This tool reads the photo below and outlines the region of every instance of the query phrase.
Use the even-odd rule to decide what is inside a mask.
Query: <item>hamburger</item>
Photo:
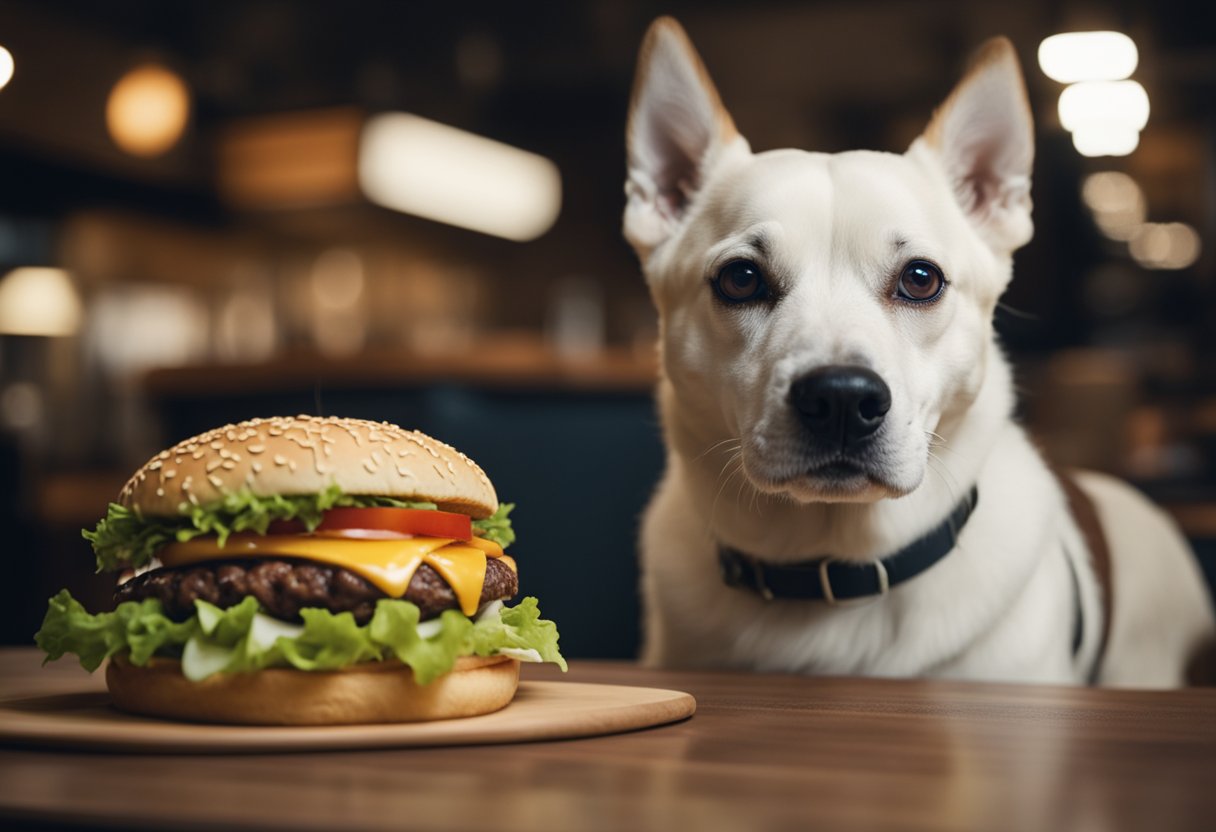
[[[302,417],[255,419],[199,434],[157,454],[133,475],[95,529],[85,531],[100,570],[121,573],[114,611],[91,614],[64,589],[52,599],[36,641],[52,661],[72,652],[90,672],[108,660],[106,679],[114,706],[128,712],[181,719],[223,723],[304,725],[418,721],[471,716],[504,708],[516,692],[520,661],[548,661],[565,668],[554,623],[541,618],[535,597],[507,606],[518,590],[517,564],[504,550],[514,541],[509,504],[501,504],[485,472],[467,456],[422,433],[370,420]]]

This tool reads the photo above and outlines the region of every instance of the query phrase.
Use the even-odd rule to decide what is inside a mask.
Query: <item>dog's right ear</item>
[[[727,147],[749,149],[737,131],[702,63],[683,28],[672,18],[661,17],[652,24],[643,41],[633,90],[627,132],[627,202],[624,218],[624,235],[643,260],[675,231],[713,164]]]

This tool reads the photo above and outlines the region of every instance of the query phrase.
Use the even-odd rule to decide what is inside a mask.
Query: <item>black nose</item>
[[[815,370],[794,381],[790,389],[790,398],[805,427],[815,439],[839,448],[847,449],[873,434],[880,426],[891,405],[891,392],[881,377],[867,368],[855,366],[830,366]]]

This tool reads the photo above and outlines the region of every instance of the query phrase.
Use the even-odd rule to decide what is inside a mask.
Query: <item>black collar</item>
[[[974,486],[945,519],[919,539],[880,560],[867,563],[855,563],[822,556],[794,563],[776,564],[768,563],[724,545],[719,545],[719,560],[724,582],[729,586],[755,591],[768,601],[775,598],[813,600],[825,600],[829,603],[875,595],[884,595],[893,587],[920,574],[938,562],[953,549],[978,500],[978,490]]]

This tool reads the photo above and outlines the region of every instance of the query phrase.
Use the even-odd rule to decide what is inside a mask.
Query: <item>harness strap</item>
[[[1069,510],[1083,538],[1090,555],[1091,564],[1099,585],[1102,614],[1102,627],[1097,650],[1089,675],[1089,683],[1095,683],[1101,667],[1109,637],[1114,603],[1112,566],[1108,541],[1093,501],[1078,485],[1073,475],[1062,471],[1054,471],[1065,494]],[[1082,618],[1078,597],[1078,619]],[[1082,637],[1078,633],[1077,642]]]

